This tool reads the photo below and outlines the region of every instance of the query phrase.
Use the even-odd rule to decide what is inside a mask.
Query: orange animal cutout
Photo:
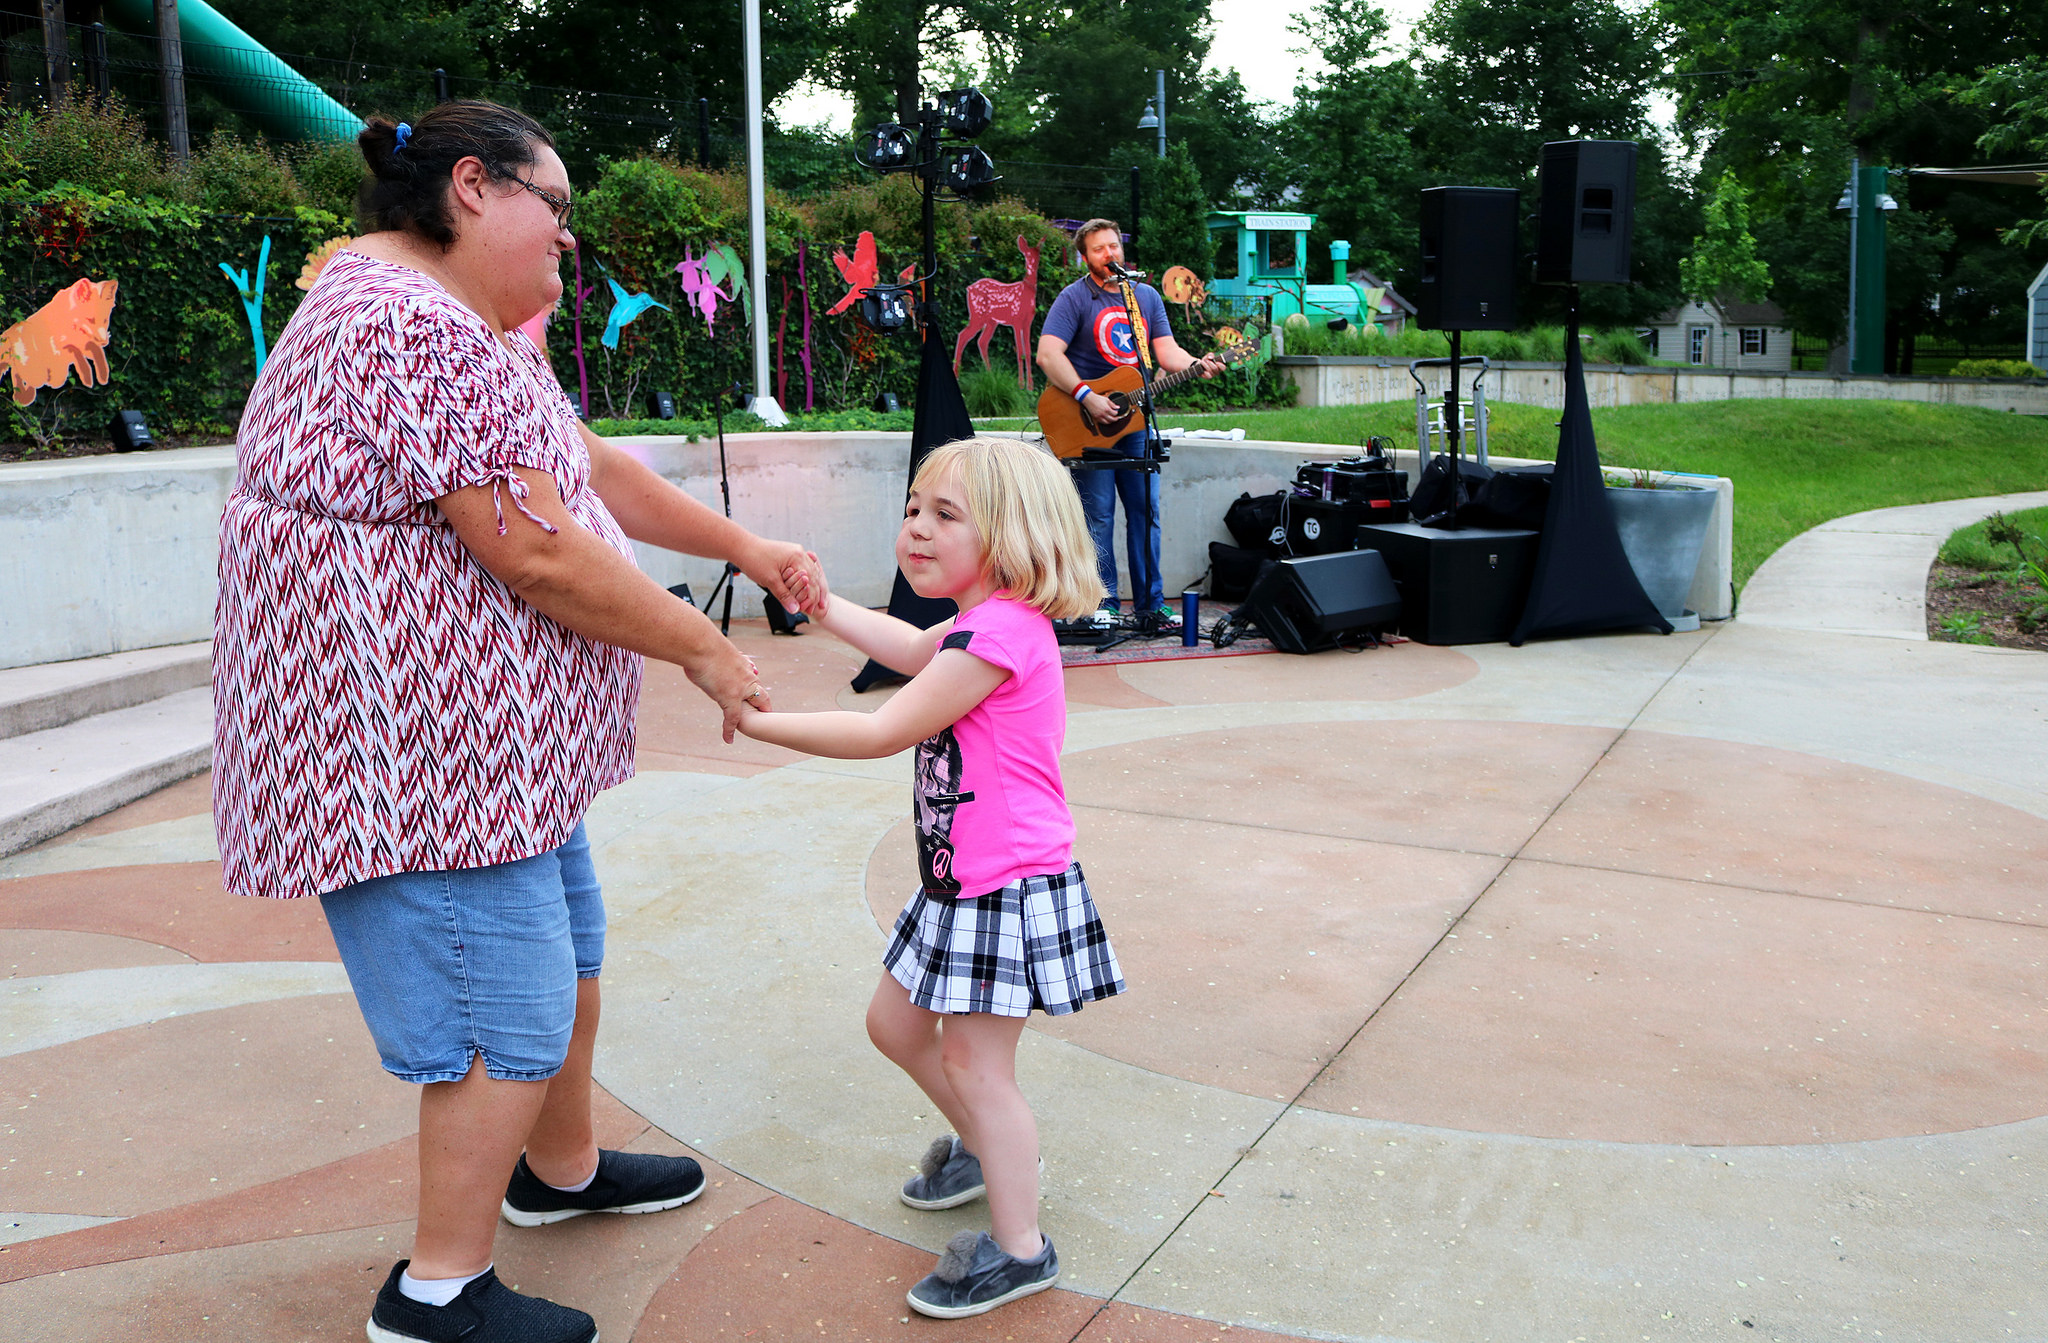
[[[310,290],[326,265],[340,251],[350,244],[355,239],[348,235],[341,235],[327,240],[316,249],[306,254],[305,261],[295,285],[302,290]]]
[[[1037,284],[1040,250],[1027,244],[1021,235],[1015,240],[1026,261],[1026,275],[1019,282],[1003,282],[988,278],[976,281],[967,288],[968,321],[956,341],[955,370],[957,375],[969,340],[976,340],[985,365],[989,366],[989,346],[997,326],[1009,327],[1015,339],[1018,381],[1027,391],[1035,388],[1027,357],[1031,328],[1037,309]]]
[[[879,262],[874,238],[871,232],[865,231],[857,238],[854,256],[849,260],[843,248],[836,248],[833,257],[834,264],[850,287],[849,292],[837,303],[827,310],[827,315],[838,315],[852,308],[878,282]],[[908,284],[916,274],[915,263],[899,273],[899,282]]]
[[[1205,287],[1195,274],[1187,267],[1176,265],[1168,269],[1161,278],[1160,291],[1166,300],[1182,305],[1199,305],[1206,302],[1208,296]]]
[[[29,317],[0,332],[0,374],[12,374],[14,403],[24,406],[34,401],[38,387],[61,387],[74,367],[85,386],[103,385],[110,380],[105,348],[110,339],[109,321],[116,294],[117,281],[94,282],[83,277]]]

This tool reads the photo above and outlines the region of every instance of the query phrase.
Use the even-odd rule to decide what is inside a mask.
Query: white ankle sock
[[[549,1185],[549,1187],[560,1192],[581,1192],[588,1188],[594,1180],[598,1170],[598,1166],[593,1166],[591,1173],[582,1180],[572,1185],[564,1186]]]
[[[402,1295],[411,1300],[439,1307],[452,1302],[467,1284],[491,1270],[491,1265],[487,1265],[485,1270],[464,1277],[444,1279],[415,1279],[408,1270],[400,1272],[399,1287]]]

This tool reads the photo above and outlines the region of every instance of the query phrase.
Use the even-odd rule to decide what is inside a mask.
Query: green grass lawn
[[[1783,400],[1740,400],[1594,410],[1592,419],[1603,464],[1727,476],[1735,483],[1734,576],[1738,590],[1761,562],[1793,536],[1835,517],[1875,508],[2048,488],[2048,418],[1911,402],[1814,402]],[[1402,449],[1415,445],[1415,406],[1408,401],[1359,406],[1165,416],[1162,424],[1243,428],[1250,438],[1355,446],[1369,434],[1387,435]],[[1489,407],[1489,451],[1502,457],[1550,460],[1555,456],[1557,411],[1492,402]]]
[[[2010,545],[1991,546],[1987,534],[1990,518],[1953,532],[1941,549],[1939,557],[1942,562],[1978,570],[2006,570],[2015,567],[2016,558]],[[2013,512],[2007,515],[2025,536],[2037,539],[2048,538],[2048,507]],[[2028,544],[2030,554],[2037,553],[2041,547],[2031,540]]]

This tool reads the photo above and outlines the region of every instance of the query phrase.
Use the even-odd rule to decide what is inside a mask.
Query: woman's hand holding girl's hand
[[[768,693],[760,684],[754,662],[722,638],[715,647],[712,657],[697,665],[685,667],[686,674],[695,685],[717,703],[723,716],[721,732],[724,743],[732,743],[743,706],[765,710],[770,707]]]
[[[811,602],[823,603],[825,590],[824,576],[815,556],[794,543],[755,538],[752,545],[733,559],[739,569],[788,610],[807,610]]]
[[[797,599],[796,609],[813,619],[823,620],[829,600],[829,592],[821,565],[815,553],[806,551],[801,562],[793,560],[784,566],[783,578],[793,596]]]

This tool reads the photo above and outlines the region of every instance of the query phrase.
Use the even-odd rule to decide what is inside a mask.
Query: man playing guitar
[[[1047,314],[1036,349],[1036,362],[1055,389],[1078,400],[1080,409],[1101,425],[1115,420],[1121,412],[1107,397],[1089,392],[1086,381],[1141,362],[1137,339],[1116,276],[1124,261],[1119,225],[1103,218],[1083,223],[1075,241],[1088,272],[1063,290]],[[1076,471],[1075,480],[1098,557],[1100,576],[1109,595],[1096,619],[1104,627],[1115,624],[1121,612],[1113,545],[1115,500],[1123,497],[1133,610],[1169,629],[1179,626],[1179,614],[1166,604],[1160,570],[1159,483],[1156,470],[1137,468]],[[1224,364],[1212,355],[1199,360],[1181,348],[1172,336],[1164,303],[1151,285],[1135,284],[1141,319],[1157,369],[1170,374],[1199,365],[1203,378],[1221,371]],[[1137,461],[1148,457],[1147,429],[1124,436],[1110,451]]]

